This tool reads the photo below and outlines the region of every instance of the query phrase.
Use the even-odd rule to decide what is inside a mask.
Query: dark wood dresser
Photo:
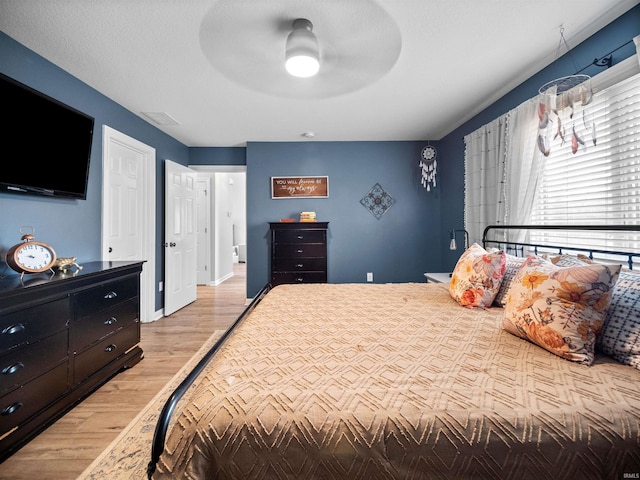
[[[142,262],[91,262],[83,265],[83,269],[77,272],[25,275],[22,280],[16,274],[0,280],[0,462],[5,459],[121,370],[132,366],[141,360],[139,312],[139,277],[142,270]]]
[[[270,281],[273,286],[285,283],[327,283],[327,236],[328,222],[270,222],[271,242],[271,270]]]

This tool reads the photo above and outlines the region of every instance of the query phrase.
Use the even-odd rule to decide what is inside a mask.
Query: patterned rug
[[[142,410],[138,415],[76,480],[121,480],[128,479],[145,480],[147,465],[150,459],[151,446],[158,416],[167,398],[215,342],[220,338],[224,331],[220,330],[215,332],[182,368]]]

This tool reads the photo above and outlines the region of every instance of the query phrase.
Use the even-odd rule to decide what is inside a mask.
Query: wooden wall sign
[[[297,177],[288,176],[284,177],[271,177],[271,190],[273,199],[302,198],[327,198],[329,195],[328,176],[307,176]]]

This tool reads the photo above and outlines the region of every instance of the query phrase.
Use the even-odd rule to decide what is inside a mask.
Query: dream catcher
[[[430,145],[426,145],[421,152],[421,159],[418,166],[421,168],[421,183],[423,187],[430,191],[432,186],[436,186],[437,163],[436,156],[436,149]]]

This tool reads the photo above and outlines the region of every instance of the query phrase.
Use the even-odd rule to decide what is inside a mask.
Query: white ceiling
[[[0,30],[144,119],[143,112],[165,112],[179,123],[157,127],[188,146],[243,146],[248,141],[304,141],[303,132],[315,132],[315,141],[438,140],[557,58],[561,25],[568,45],[573,47],[637,4],[638,0],[183,0],[0,0]],[[284,72],[284,45],[291,22],[296,18],[308,18],[313,24],[321,49],[321,72],[312,79],[293,79]]]

